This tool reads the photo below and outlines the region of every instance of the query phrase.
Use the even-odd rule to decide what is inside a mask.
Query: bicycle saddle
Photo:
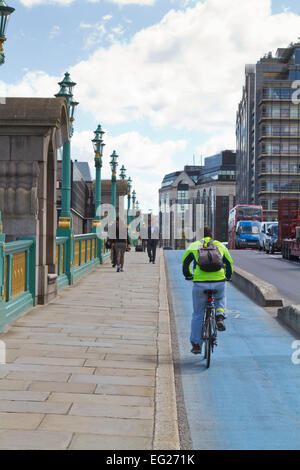
[[[211,297],[218,292],[215,290],[205,290],[204,293],[208,295],[210,297]]]

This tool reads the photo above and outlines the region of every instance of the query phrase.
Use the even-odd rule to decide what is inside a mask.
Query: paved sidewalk
[[[37,307],[13,323],[7,332],[0,337],[7,347],[7,365],[0,365],[0,449],[178,449],[179,445],[173,371],[170,343],[169,317],[163,255],[161,251],[156,265],[149,264],[145,253],[126,253],[126,272],[117,274],[110,264],[100,266],[76,284],[61,291],[56,299],[48,305]]]

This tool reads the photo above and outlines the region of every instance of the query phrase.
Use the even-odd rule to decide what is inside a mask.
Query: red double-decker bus
[[[239,221],[252,221],[263,222],[263,210],[262,206],[256,205],[237,205],[231,210],[229,214],[228,231],[228,249],[236,249],[236,231],[237,225]]]

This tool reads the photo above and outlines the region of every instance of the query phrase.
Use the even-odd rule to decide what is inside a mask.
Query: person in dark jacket
[[[158,242],[158,229],[153,224],[148,230],[147,250],[149,259],[149,262],[155,264],[156,255],[156,251]]]
[[[125,254],[128,242],[128,235],[127,228],[124,222],[118,217],[116,219],[114,230],[115,228],[115,234],[116,238],[110,241],[114,244],[115,260],[117,267],[117,272],[124,272],[124,262]]]

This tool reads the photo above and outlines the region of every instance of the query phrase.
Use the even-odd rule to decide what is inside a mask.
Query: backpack
[[[207,272],[216,272],[223,268],[224,268],[223,262],[223,258],[221,253],[217,246],[213,243],[213,239],[206,244],[203,241],[198,250],[198,261],[197,263],[202,271]]]

